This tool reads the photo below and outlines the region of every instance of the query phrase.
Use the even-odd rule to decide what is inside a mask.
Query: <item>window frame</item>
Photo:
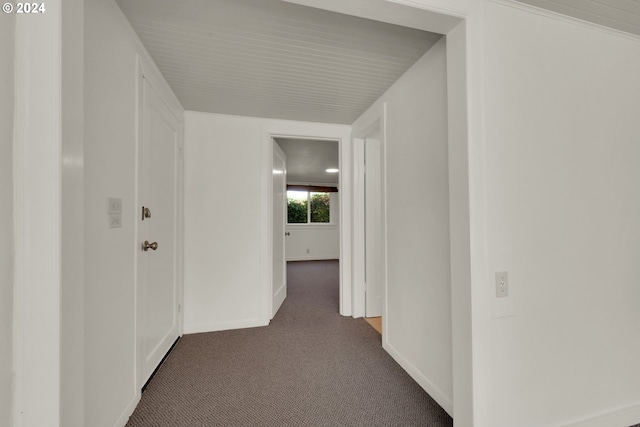
[[[328,191],[320,191],[316,189],[287,189],[287,192],[292,191],[306,192],[307,196],[306,200],[307,206],[307,222],[303,223],[290,223],[288,213],[288,201],[289,197],[287,195],[287,219],[286,226],[300,227],[322,227],[333,226],[335,225],[334,216],[332,212],[332,192]],[[311,222],[311,192],[316,193],[325,193],[329,195],[329,222]]]

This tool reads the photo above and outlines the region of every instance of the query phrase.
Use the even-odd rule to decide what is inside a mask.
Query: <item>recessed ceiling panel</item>
[[[437,41],[442,35],[275,0],[118,0],[118,3],[184,107],[189,110],[270,118],[350,124],[362,113]]]

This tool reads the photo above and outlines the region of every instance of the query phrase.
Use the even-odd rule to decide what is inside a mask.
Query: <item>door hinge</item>
[[[181,311],[181,304],[178,304],[178,313],[182,312]]]

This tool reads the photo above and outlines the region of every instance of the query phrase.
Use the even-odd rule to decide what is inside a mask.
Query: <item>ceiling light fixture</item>
[[[333,168],[326,169],[326,172],[329,173],[338,173],[339,171],[338,169],[334,168]]]

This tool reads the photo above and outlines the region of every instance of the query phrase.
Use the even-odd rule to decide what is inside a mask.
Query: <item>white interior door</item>
[[[273,251],[273,291],[272,318],[274,317],[286,297],[287,291],[286,259],[285,254],[285,231],[287,202],[286,193],[286,157],[284,153],[275,141],[273,141]]]
[[[376,138],[367,138],[364,145],[365,157],[365,282],[366,291],[365,317],[377,317],[382,315],[383,302],[382,235],[383,231],[382,224],[382,213],[381,192],[382,188],[381,175],[381,147],[380,140]]]
[[[139,386],[144,385],[179,336],[178,290],[176,241],[177,237],[177,203],[179,123],[157,92],[147,80],[143,78],[142,101],[142,135],[140,151],[139,204],[137,213],[139,248],[138,256],[137,321],[137,331]]]

